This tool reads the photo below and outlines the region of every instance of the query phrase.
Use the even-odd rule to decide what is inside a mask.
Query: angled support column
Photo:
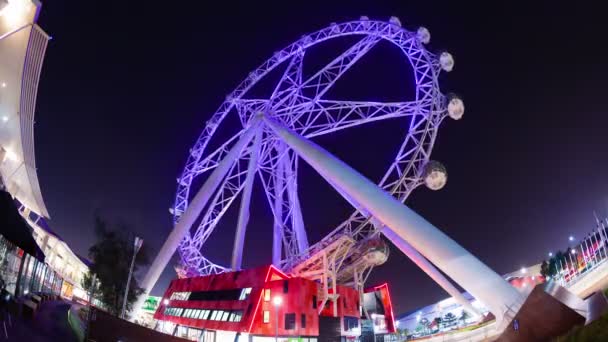
[[[260,123],[260,118],[255,118],[248,129],[241,137],[212,172],[204,184],[190,203],[187,209],[182,215],[152,263],[141,284],[143,292],[139,297],[133,308],[133,313],[132,317],[135,317],[152,288],[169,262],[176,250],[180,242],[187,234],[201,212],[217,189],[236,160],[258,130]]]
[[[476,298],[485,304],[495,316],[500,327],[504,327],[503,316],[509,308],[518,310],[523,301],[522,296],[510,284],[457,243],[416,213],[349,166],[319,146],[284,127],[265,116],[264,121],[274,132],[279,137],[305,160],[324,178],[341,189],[353,200],[359,203],[384,225],[386,230],[390,230],[408,242],[426,258]]]
[[[443,274],[431,263],[417,251],[406,241],[390,230],[384,230],[382,225],[376,218],[370,217],[371,224],[380,231],[412,261],[432,279],[470,313],[474,319],[480,318],[482,315]],[[366,217],[370,218],[369,212],[345,193],[337,186],[330,181],[331,186],[339,192],[352,206]]]
[[[259,126],[250,151],[250,156],[245,183],[241,199],[239,214],[231,262],[231,267],[233,271],[241,270],[242,260],[244,245],[246,231],[250,216],[250,209],[251,197],[257,166],[261,143],[262,131]]]
[[[286,178],[288,182],[287,185],[287,191],[290,204],[292,211],[292,226],[296,235],[299,253],[302,253],[307,250],[309,246],[300,205],[297,189],[297,173],[296,162],[297,155],[294,155],[294,160],[292,164],[288,155],[285,159],[284,158]]]
[[[481,313],[462,295],[462,293],[425,258],[408,243],[393,231],[389,229],[382,229],[382,233],[410,259],[434,281],[459,303],[462,307],[472,315],[474,320],[482,317]]]
[[[274,213],[273,238],[272,261],[274,266],[279,267],[282,255],[283,239],[284,232],[283,231],[283,202],[284,172],[284,164],[280,160],[277,164],[277,168],[275,176],[275,183],[274,196],[275,194]],[[280,143],[276,150],[279,155],[284,151],[284,145]]]

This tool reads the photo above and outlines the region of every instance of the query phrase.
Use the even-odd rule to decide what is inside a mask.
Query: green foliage
[[[461,315],[459,319],[460,320],[462,320],[464,322],[471,317],[469,313],[467,311],[463,310]]]
[[[598,319],[586,326],[578,326],[574,328],[567,334],[556,339],[557,342],[580,342],[603,341],[608,341],[608,313],[606,313]]]
[[[564,253],[560,251],[557,251],[554,256],[547,261],[543,261],[541,265],[541,275],[548,279],[557,276],[560,269],[567,267],[568,261],[566,257],[569,252],[569,249]]]
[[[119,315],[122,307],[122,302],[132,257],[134,252],[133,235],[128,233],[131,229],[123,224],[111,226],[104,220],[98,216],[95,217],[95,230],[97,241],[89,250],[89,255],[93,262],[90,272],[96,274],[99,281],[99,287],[98,291],[99,297],[107,307],[108,311],[115,315]],[[131,305],[142,292],[135,277],[133,275],[129,288],[127,300],[127,311]],[[136,256],[133,274],[135,274],[138,268],[148,263],[147,252],[143,247]],[[92,276],[85,280],[90,287]]]
[[[453,313],[449,312],[444,316],[442,321],[445,327],[449,327],[454,325],[457,324],[457,318]]]

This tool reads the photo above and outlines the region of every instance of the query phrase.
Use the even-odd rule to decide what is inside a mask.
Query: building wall
[[[318,336],[318,314],[313,303],[317,295],[317,285],[315,282],[301,278],[290,278],[288,279],[268,282],[263,290],[270,290],[270,296],[263,295],[260,301],[259,307],[255,315],[250,334],[257,335],[275,336],[278,323],[278,336]],[[295,325],[294,329],[285,329],[285,324],[286,314],[295,314]],[[273,303],[273,299],[279,295],[282,299],[282,304],[276,309]],[[306,327],[302,327],[302,316],[305,316]],[[269,321],[265,323],[264,319],[265,311],[269,317]],[[287,288],[287,292],[283,291]]]

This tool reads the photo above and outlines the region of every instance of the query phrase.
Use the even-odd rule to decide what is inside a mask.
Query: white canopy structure
[[[50,217],[43,200],[36,171],[33,130],[36,98],[40,73],[49,37],[36,23],[41,4],[38,0],[0,0],[0,169],[1,181],[7,191],[23,205],[32,211],[44,217]]]

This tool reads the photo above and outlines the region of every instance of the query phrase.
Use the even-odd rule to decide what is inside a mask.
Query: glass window
[[[225,311],[223,314],[222,319],[221,317],[221,321],[227,321],[230,314],[230,312],[229,311]]]
[[[220,320],[223,314],[223,310],[217,310],[215,311],[216,313],[215,317],[212,318],[212,320]]]
[[[215,320],[216,317],[218,312],[217,310],[213,310],[212,312],[211,310],[211,315],[209,319],[211,320]]]
[[[266,302],[270,301],[271,293],[270,289],[265,289],[264,292],[264,301]]]
[[[284,280],[283,283],[283,291],[284,293],[288,293],[289,286],[287,285],[289,285],[288,280]]]
[[[354,329],[358,328],[359,324],[359,319],[356,317],[351,317],[345,316],[344,319],[344,330],[346,331],[350,331]]]
[[[240,322],[242,317],[242,312],[241,310],[237,310],[232,312],[229,320],[232,322]]]
[[[286,313],[285,316],[285,330],[290,330],[295,329],[296,325],[296,314],[294,313]]]
[[[241,293],[239,297],[239,300],[246,300],[249,296],[251,292],[252,288],[245,288],[241,290]]]
[[[211,310],[203,310],[202,317],[201,319],[206,319],[204,320],[208,319],[210,311]]]
[[[270,311],[264,311],[263,314],[263,323],[269,323],[270,321]]]
[[[306,328],[306,316],[305,314],[301,314],[301,328]]]
[[[313,309],[317,309],[317,297],[315,296],[313,296],[312,305]]]

